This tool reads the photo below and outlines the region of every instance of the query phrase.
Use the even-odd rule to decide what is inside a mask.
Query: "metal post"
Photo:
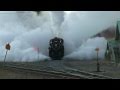
[[[4,64],[5,62],[8,51],[7,49],[6,51],[5,57],[4,60]]]
[[[39,60],[39,54],[40,52],[38,47],[38,49],[38,62]]]
[[[98,50],[97,52],[97,72],[100,72],[100,64],[98,58]]]

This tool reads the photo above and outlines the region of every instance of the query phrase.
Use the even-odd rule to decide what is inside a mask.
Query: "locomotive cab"
[[[50,44],[49,49],[49,56],[50,56],[52,60],[61,60],[64,56],[64,40],[60,38],[56,37],[52,39],[51,39],[49,43]]]

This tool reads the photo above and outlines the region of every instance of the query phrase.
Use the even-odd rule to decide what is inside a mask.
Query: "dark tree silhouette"
[[[43,11],[35,11],[38,15]]]
[[[117,25],[116,32],[116,36],[115,40],[119,40],[120,38],[119,33],[120,35],[118,23]]]

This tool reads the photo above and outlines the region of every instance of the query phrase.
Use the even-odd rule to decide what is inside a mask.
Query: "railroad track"
[[[57,77],[63,79],[86,79],[84,78],[79,76],[68,74],[63,72],[57,71],[53,70],[55,71],[42,70],[38,69],[34,69],[23,67],[12,65],[4,65],[4,68],[8,69],[19,70],[25,72],[35,73],[39,75],[40,74],[49,75],[47,76]]]
[[[66,73],[72,75],[78,76],[82,77],[86,79],[116,79],[108,76],[97,74],[84,71],[82,71],[77,69],[71,68],[67,66],[63,63],[50,63],[52,64],[51,67],[52,68],[57,71],[62,71],[60,72]],[[61,68],[61,69],[60,70],[60,68]]]
[[[63,70],[67,71],[68,74],[79,76],[79,75],[87,79],[116,79],[111,77],[98,74],[88,72],[79,70],[77,69],[70,68],[66,67],[67,68]]]
[[[6,64],[5,67],[12,68],[13,69],[17,69],[21,70],[26,71],[37,73],[43,73],[47,75],[60,76],[58,77],[67,78],[71,78],[75,79],[73,78],[78,79],[114,79],[114,78],[102,75],[92,73],[78,70],[79,69],[75,69],[68,67],[67,67],[62,64],[62,66],[57,65],[58,67],[62,67],[61,71],[60,69],[56,69],[56,66],[53,65],[53,67],[47,67],[43,65],[37,65],[29,64],[25,64],[21,63],[23,64],[20,64],[16,63],[18,64],[12,63],[14,64]]]

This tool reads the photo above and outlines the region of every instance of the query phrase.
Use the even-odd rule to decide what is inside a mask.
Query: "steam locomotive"
[[[49,56],[50,56],[52,60],[61,60],[64,56],[64,40],[60,38],[56,37],[52,39],[51,39],[49,43],[50,47],[49,45]]]

